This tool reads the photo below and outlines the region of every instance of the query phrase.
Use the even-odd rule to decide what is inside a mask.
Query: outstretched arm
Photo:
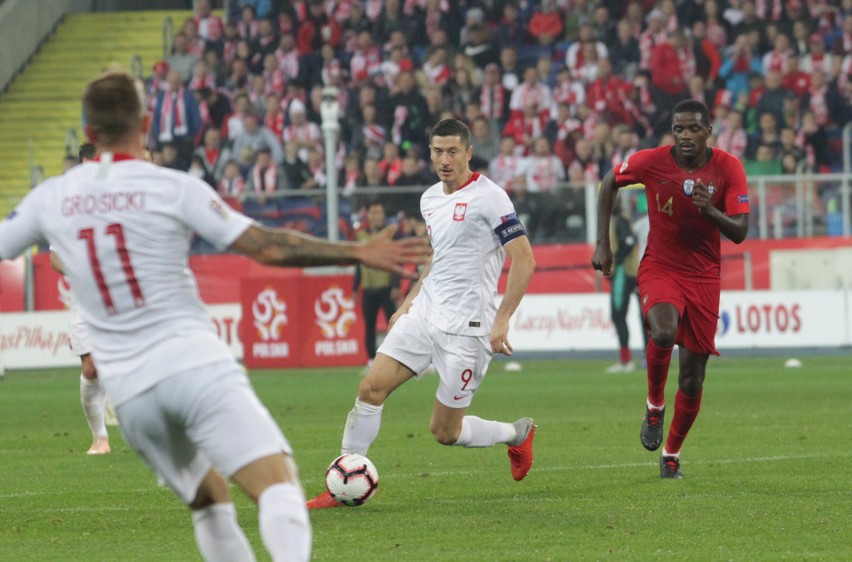
[[[602,180],[598,198],[597,213],[597,228],[596,247],[592,259],[592,265],[594,269],[602,271],[605,276],[610,276],[612,272],[613,260],[610,237],[610,222],[618,191],[613,171],[611,169]]]
[[[393,239],[396,226],[390,226],[381,231],[378,235],[363,243],[343,242],[333,242],[288,229],[272,229],[253,224],[235,240],[231,248],[250,257],[263,264],[276,266],[305,267],[329,265],[347,265],[361,263],[369,267],[386,270],[409,277],[414,277],[413,273],[406,271],[404,264],[421,264],[427,262],[430,252],[428,245],[423,239],[415,238]]]

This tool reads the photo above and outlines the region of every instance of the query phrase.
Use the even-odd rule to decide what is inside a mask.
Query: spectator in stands
[[[806,154],[805,149],[797,144],[796,133],[794,128],[786,127],[781,130],[780,137],[780,145],[778,151],[778,155],[783,161],[788,157],[792,158],[792,168],[794,171],[798,169],[800,163],[806,162]]]
[[[216,77],[213,71],[211,71],[206,60],[201,58],[196,61],[194,68],[192,77],[188,85],[188,89],[193,92],[197,91],[203,88],[211,89],[215,89],[217,85]]]
[[[522,160],[518,172],[524,179],[523,185],[528,193],[532,194],[539,211],[537,221],[548,241],[554,241],[561,226],[564,222],[564,214],[559,203],[560,195],[558,191],[559,183],[564,181],[566,177],[564,165],[559,158],[552,154],[550,142],[546,137],[535,138],[532,154]]]
[[[191,157],[188,169],[186,170],[188,174],[201,180],[215,188],[215,181],[208,171],[199,155],[193,153]]]
[[[273,55],[278,47],[279,43],[274,23],[270,18],[262,18],[259,23],[257,36],[251,44],[251,50],[254,55],[252,59],[255,69],[262,68],[264,59],[269,55]]]
[[[561,11],[557,8],[555,0],[542,0],[540,7],[532,16],[529,23],[528,32],[537,42],[540,45],[549,47],[561,38],[564,30],[564,25]]]
[[[303,161],[307,161],[309,151],[313,149],[322,150],[322,133],[318,124],[307,120],[307,110],[305,104],[300,100],[293,100],[288,107],[290,122],[284,129],[283,139],[285,143],[295,142],[299,148],[299,156]]]
[[[416,83],[413,73],[409,71],[403,71],[397,76],[396,85],[396,92],[390,96],[387,106],[388,111],[384,112],[390,120],[386,125],[389,131],[391,140],[405,150],[412,145],[427,146],[428,142],[429,114],[425,99],[416,87]]]
[[[198,59],[203,58],[207,45],[205,39],[199,36],[197,26],[192,18],[186,19],[181,27],[181,32],[187,37],[187,52]]]
[[[255,161],[248,179],[247,190],[255,195],[255,201],[259,206],[264,207],[268,201],[275,206],[276,201],[267,199],[269,195],[283,190],[287,187],[285,182],[286,178],[274,161],[270,150],[266,146],[256,150]]]
[[[629,125],[633,125],[633,119],[630,111],[632,104],[629,98],[629,93],[633,88],[632,84],[628,83],[618,75],[612,73],[612,65],[608,59],[602,59],[598,62],[597,79],[587,85],[586,90],[586,103],[610,123],[625,123]]]
[[[782,173],[781,161],[776,156],[775,148],[769,144],[759,144],[756,150],[754,157],[746,160],[744,166],[747,176],[777,175]]]
[[[824,73],[829,81],[835,77],[835,54],[826,51],[824,38],[818,34],[813,34],[809,39],[808,43],[809,49],[800,59],[800,70],[806,73],[812,74],[815,72],[820,71]]]
[[[518,7],[514,2],[504,2],[502,10],[502,16],[499,21],[497,27],[497,39],[499,45],[519,48],[521,44],[525,42],[526,30],[520,18]]]
[[[727,115],[723,127],[717,130],[716,137],[716,146],[721,149],[741,159],[745,157],[748,144],[748,136],[743,124],[743,117],[741,112],[737,111],[730,111]]]
[[[363,158],[369,157],[379,159],[382,157],[383,146],[387,139],[387,133],[384,127],[377,122],[378,116],[378,111],[375,105],[369,104],[362,107],[362,123],[353,130],[351,141],[351,150],[359,155]]]
[[[518,63],[518,52],[517,48],[504,46],[501,50],[500,55],[500,64],[502,71],[502,83],[505,88],[511,92],[517,87],[520,82],[520,77],[523,72]]]
[[[189,165],[189,161],[183,158],[174,143],[170,142],[162,143],[162,161],[161,166],[175,170],[186,171]]]
[[[811,84],[802,101],[802,107],[811,111],[818,126],[827,129],[835,128],[845,123],[849,112],[849,107],[843,101],[836,86],[827,82],[826,75],[823,71],[816,70],[811,75]]]
[[[501,130],[508,115],[508,109],[510,98],[510,93],[502,83],[500,67],[495,63],[491,63],[485,66],[482,84],[478,90],[475,97],[478,101],[480,114],[489,120],[491,126],[497,130]]]
[[[736,40],[728,56],[724,59],[718,75],[725,82],[725,89],[730,92],[733,99],[738,99],[742,93],[749,93],[749,78],[752,73],[759,73],[761,69],[761,63],[759,58],[753,54],[746,35],[742,34],[736,36]]]
[[[224,25],[221,19],[216,15],[211,13],[211,6],[209,0],[196,0],[193,20],[195,23],[200,37],[209,42],[217,42],[224,36]]]
[[[767,112],[771,112],[775,117],[777,122],[781,122],[783,118],[784,106],[784,101],[789,91],[782,86],[782,76],[779,71],[771,70],[765,74],[765,88],[758,101],[755,110],[758,115]]]
[[[628,81],[632,81],[638,69],[640,57],[640,52],[638,39],[633,34],[630,25],[627,19],[621,19],[616,26],[616,35],[612,42],[608,44],[608,57],[613,66],[613,71],[622,76]]]
[[[185,88],[179,72],[173,68],[168,71],[166,89],[158,96],[151,124],[151,145],[160,145],[164,143],[173,143],[179,152],[181,159],[187,161],[194,147],[194,141],[201,128],[201,117],[196,99],[189,90]]]
[[[600,41],[596,40],[594,34],[594,29],[591,24],[582,24],[579,29],[579,35],[578,40],[567,49],[566,54],[565,64],[571,73],[573,77],[586,81],[594,78],[595,74],[594,70],[590,70],[588,66],[595,66],[598,60],[609,58],[608,47]]]
[[[477,88],[473,81],[470,71],[466,67],[462,67],[455,70],[452,75],[452,79],[447,83],[444,89],[449,108],[456,115],[463,115],[465,108],[469,102],[476,100],[476,94]]]
[[[787,90],[794,93],[797,98],[801,99],[810,87],[810,74],[800,70],[800,57],[794,54],[787,58],[787,67],[784,72],[782,78],[782,87]]]
[[[669,33],[667,42],[655,46],[648,64],[648,68],[651,74],[657,106],[673,106],[685,97],[687,80],[695,73],[694,54],[687,47],[686,36],[680,29]]]
[[[787,66],[787,60],[794,52],[791,47],[789,37],[781,32],[775,37],[773,48],[762,57],[762,70],[765,75],[771,72],[783,73]]]
[[[264,147],[270,151],[272,159],[277,165],[283,162],[284,156],[280,140],[268,129],[260,125],[258,115],[250,111],[243,116],[243,130],[233,138],[232,149],[235,154],[240,155],[244,149],[249,149],[255,153]]]
[[[499,62],[499,56],[500,50],[498,45],[493,41],[491,32],[485,24],[480,23],[475,25],[471,26],[468,41],[464,46],[463,50],[464,54],[472,59],[477,68],[483,69],[486,65]]]
[[[499,130],[493,128],[488,119],[481,115],[472,120],[471,131],[471,145],[474,151],[474,155],[471,160],[471,168],[475,170],[487,170],[489,162],[497,157],[500,151],[500,147]]]
[[[522,112],[532,104],[547,118],[552,104],[552,91],[548,86],[540,82],[538,74],[534,67],[527,67],[524,71],[524,81],[513,90],[510,100],[509,107],[511,112]]]
[[[289,190],[310,190],[316,188],[317,184],[310,169],[307,164],[299,155],[300,147],[296,141],[286,142],[284,148],[285,156],[282,165],[282,170],[285,177],[285,184]]]
[[[193,155],[199,157],[206,171],[213,180],[213,185],[217,185],[222,178],[224,171],[225,164],[231,160],[231,149],[226,145],[223,146],[220,131],[215,128],[209,128],[204,132],[203,144],[194,150]]]
[[[390,186],[394,185],[402,173],[402,159],[399,153],[399,148],[397,144],[393,142],[386,142],[383,147],[383,155],[379,163],[383,184]]]
[[[323,152],[315,148],[309,149],[307,164],[318,189],[325,189],[327,185],[327,170]]]
[[[779,133],[780,129],[777,118],[774,113],[768,111],[758,115],[758,131],[750,137],[746,157],[752,160],[756,158],[756,152],[760,145],[765,145],[769,147],[774,151],[777,147],[779,142]]]
[[[525,156],[531,154],[534,140],[546,134],[549,117],[549,111],[540,111],[536,100],[530,99],[524,108],[523,112],[513,111],[502,132],[503,136],[510,136],[514,139],[519,155]]]
[[[654,49],[658,46],[664,44],[668,41],[668,32],[666,28],[666,17],[660,9],[653,9],[646,17],[647,27],[639,36],[640,59],[639,66],[641,69],[650,70],[650,62]]]
[[[339,23],[327,16],[322,0],[308,0],[308,13],[298,28],[296,43],[300,55],[310,57],[317,54],[324,43],[329,43],[336,49],[340,45],[341,31]]]
[[[236,160],[229,160],[224,164],[222,177],[217,183],[217,192],[224,197],[238,198],[242,196],[244,189],[244,179],[240,173],[240,166]]]
[[[520,174],[520,170],[522,158],[515,154],[515,142],[512,136],[505,136],[501,138],[498,156],[493,159],[489,163],[487,176],[511,194],[514,188],[514,181]]]
[[[379,159],[369,158],[364,159],[363,168],[363,176],[359,185],[359,187],[386,187],[387,185],[383,180],[381,170],[379,166]]]
[[[179,33],[174,36],[173,52],[167,59],[170,71],[176,71],[180,77],[182,82],[187,82],[191,79],[195,63],[199,58],[189,52],[189,48],[188,39],[184,33]]]
[[[168,83],[167,78],[169,67],[168,62],[161,60],[155,63],[152,68],[152,76],[147,79],[145,88],[149,111],[153,112],[155,107],[156,102],[159,96],[166,88]]]

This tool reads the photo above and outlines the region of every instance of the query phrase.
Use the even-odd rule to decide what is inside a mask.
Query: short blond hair
[[[87,86],[83,96],[83,113],[86,124],[91,130],[98,144],[107,146],[121,142],[138,133],[146,110],[144,89],[140,81],[123,71],[107,71],[90,82]]]

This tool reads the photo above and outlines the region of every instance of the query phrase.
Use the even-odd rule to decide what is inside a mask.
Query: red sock
[[[679,389],[676,394],[674,415],[670,425],[669,432],[665,446],[665,452],[671,454],[679,453],[683,443],[689,431],[699,412],[703,391],[695,396],[688,396]]]
[[[664,393],[673,347],[665,348],[658,347],[651,338],[649,340],[646,350],[646,358],[648,374],[648,400],[652,405],[661,406],[665,403],[665,397]]]
[[[631,359],[631,352],[629,347],[621,347],[619,352],[620,362],[624,364],[628,363]]]

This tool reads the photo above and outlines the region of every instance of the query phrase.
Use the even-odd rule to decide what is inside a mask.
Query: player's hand
[[[398,274],[404,277],[413,279],[419,277],[417,272],[405,268],[406,263],[418,265],[426,263],[431,254],[431,250],[427,241],[421,238],[406,238],[395,240],[393,238],[397,228],[394,224],[385,228],[379,233],[364,243],[360,255],[360,261],[368,267],[390,271]]]
[[[708,215],[717,210],[716,209],[712,202],[710,193],[707,187],[699,177],[695,183],[692,198],[692,203],[697,207],[702,215]]]
[[[512,356],[513,349],[508,340],[508,322],[495,321],[495,323],[489,338],[491,349],[494,354],[502,353],[508,356]]]
[[[592,265],[595,270],[603,271],[604,276],[609,277],[612,275],[613,263],[613,256],[611,248],[608,242],[602,242],[597,244],[592,259]]]

